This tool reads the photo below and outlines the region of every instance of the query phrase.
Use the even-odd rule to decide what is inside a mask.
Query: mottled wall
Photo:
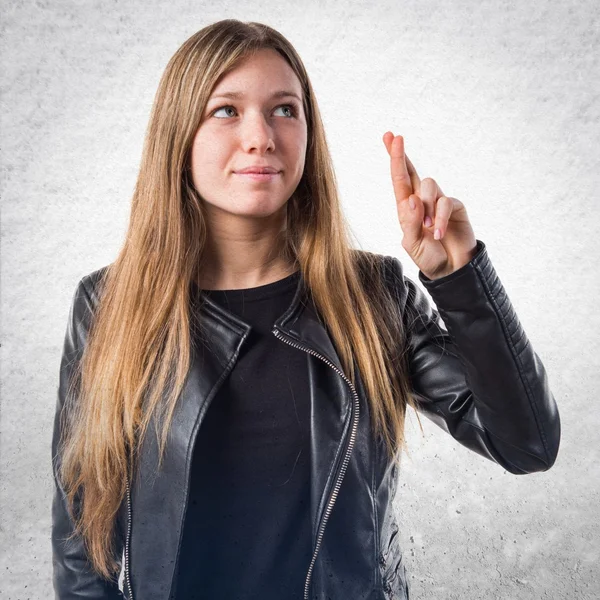
[[[478,238],[483,240],[533,346],[545,364],[562,417],[563,435],[559,459],[549,472],[517,477],[459,446],[446,434],[424,419],[425,439],[421,436],[413,414],[408,424],[411,459],[404,461],[396,504],[414,599],[441,600],[598,598],[600,578],[593,568],[599,557],[599,341],[598,215],[600,90],[598,79],[600,10],[594,0],[571,2],[353,2],[173,2],[3,1],[2,6],[2,212],[1,235],[1,525],[0,598],[45,599],[51,597],[50,508],[52,491],[50,445],[60,355],[71,296],[79,277],[112,261],[122,241],[150,108],[162,70],[177,47],[197,29],[225,17],[262,21],[277,28],[295,44],[307,66],[318,97],[348,219],[362,248],[400,257],[412,279],[418,272],[403,249],[382,135],[387,129],[405,136],[407,152],[422,177],[433,176],[445,192],[464,201]]]

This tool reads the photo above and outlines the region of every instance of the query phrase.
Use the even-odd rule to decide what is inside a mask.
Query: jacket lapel
[[[155,434],[155,421],[151,423],[142,448],[138,472],[132,490],[132,529],[130,549],[130,570],[134,598],[168,598],[174,576],[183,529],[194,443],[203,418],[212,400],[223,382],[235,365],[240,349],[250,332],[249,324],[205,296],[192,283],[192,361],[182,393],[176,404],[162,467],[158,472],[158,441]],[[352,399],[347,385],[334,369],[343,370],[334,347],[300,278],[294,297],[288,309],[273,325],[283,334],[284,341],[306,351],[311,405],[311,521],[313,525],[313,550],[318,528],[346,446],[345,440],[351,423]]]

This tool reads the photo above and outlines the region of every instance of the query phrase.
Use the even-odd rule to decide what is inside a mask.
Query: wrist
[[[463,268],[467,265],[481,252],[483,245],[476,240],[475,245],[457,264],[452,267],[452,269],[444,272],[439,272],[435,274],[427,274],[422,271],[420,271],[423,280],[428,281],[435,281],[449,276]]]

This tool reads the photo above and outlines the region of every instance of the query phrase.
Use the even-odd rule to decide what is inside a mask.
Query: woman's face
[[[283,210],[287,201],[295,190],[303,174],[307,142],[307,126],[302,104],[302,90],[300,82],[286,61],[274,50],[266,49],[247,59],[223,77],[216,85],[208,101],[200,126],[195,135],[191,152],[191,167],[194,186],[204,200],[207,211],[213,216],[266,217]],[[260,180],[237,172],[252,166],[270,166],[278,172],[268,179]],[[233,93],[236,97],[222,97]]]

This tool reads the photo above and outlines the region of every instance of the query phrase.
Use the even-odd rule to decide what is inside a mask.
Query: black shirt
[[[272,332],[273,323],[288,309],[297,287],[299,275],[299,271],[284,279],[254,288],[235,290],[203,290],[204,294],[251,325],[251,332],[242,347],[236,364],[210,404],[196,438],[191,472],[190,489],[177,577],[176,600],[301,600],[311,557],[309,430],[310,410],[306,353],[276,338]]]

